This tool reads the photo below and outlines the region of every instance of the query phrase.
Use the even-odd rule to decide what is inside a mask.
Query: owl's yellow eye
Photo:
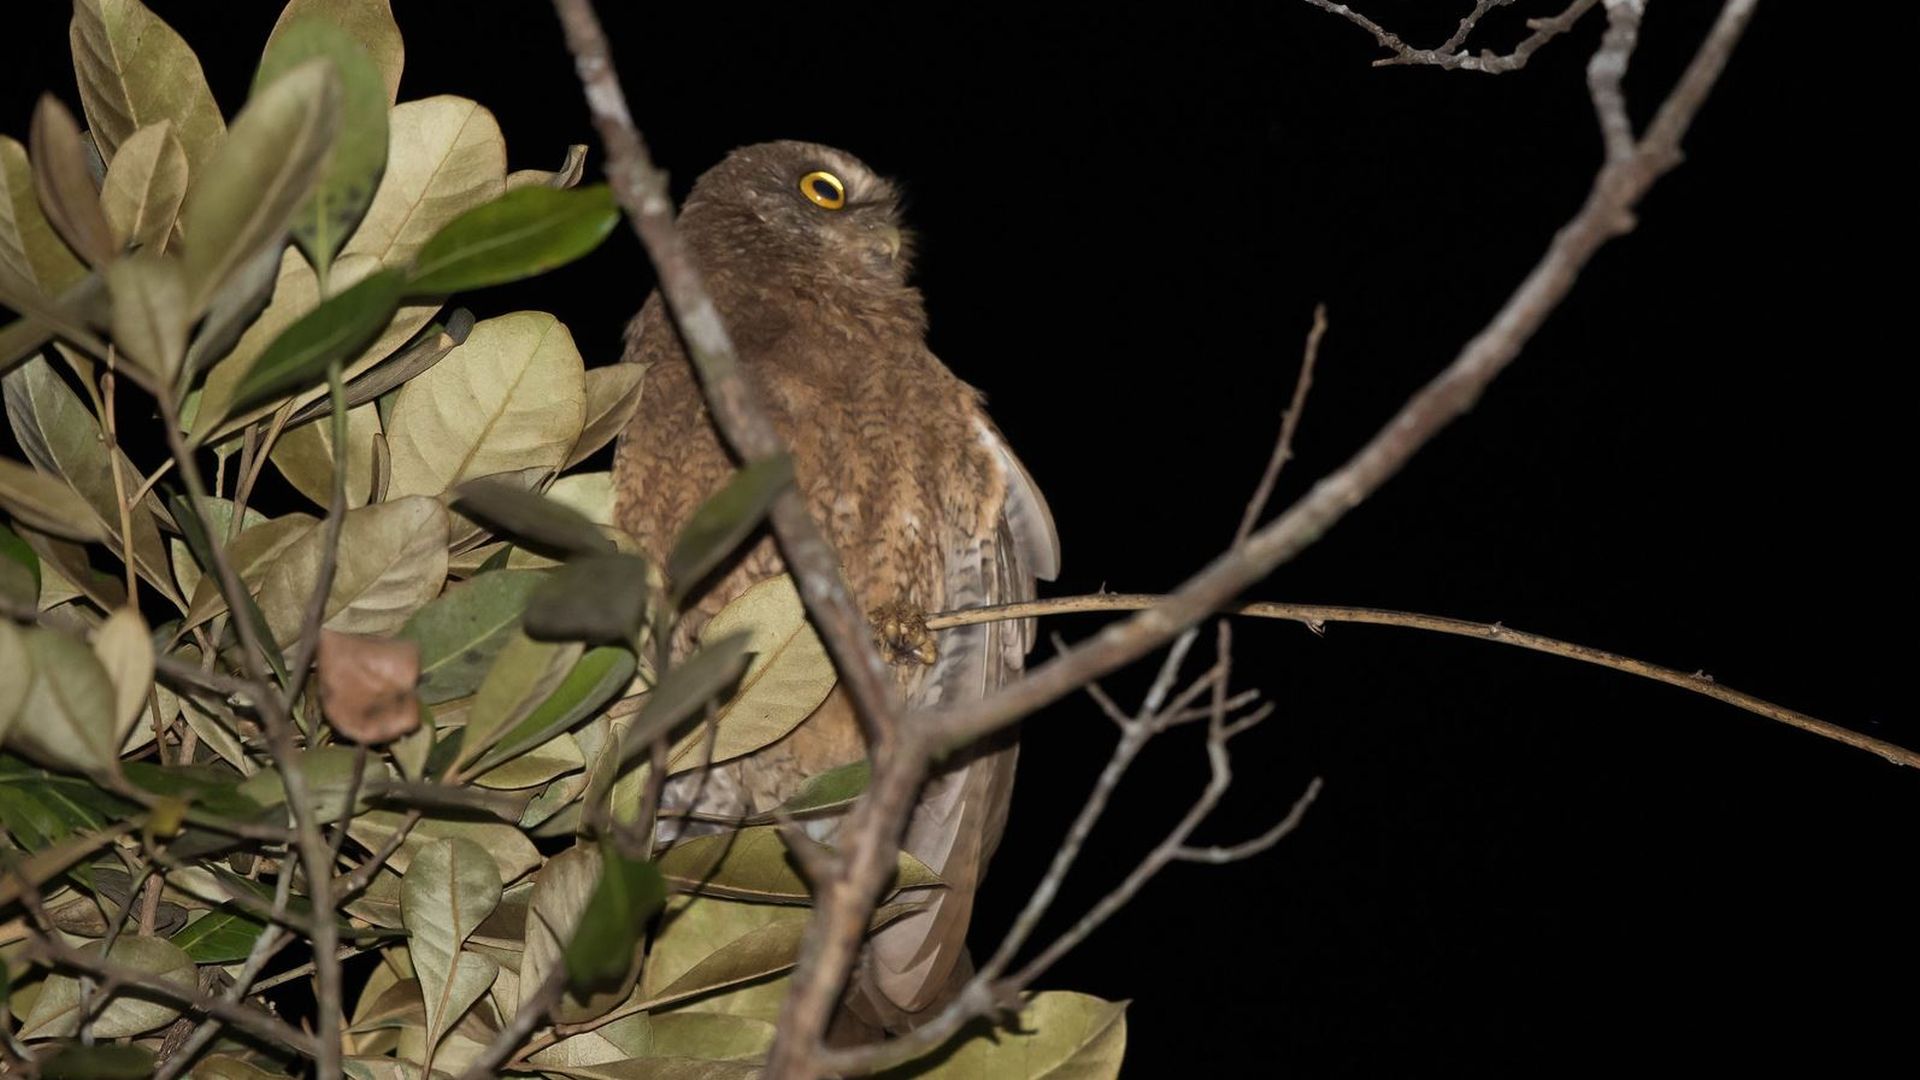
[[[800,191],[814,204],[826,210],[841,210],[845,205],[845,187],[841,180],[832,173],[822,170],[817,170],[804,175],[799,182]]]

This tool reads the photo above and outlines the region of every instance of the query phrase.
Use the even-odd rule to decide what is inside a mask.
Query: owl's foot
[[[873,627],[875,644],[888,662],[898,664],[913,662],[931,666],[937,658],[938,652],[934,637],[927,627],[924,614],[917,608],[901,601],[874,609],[869,615]]]

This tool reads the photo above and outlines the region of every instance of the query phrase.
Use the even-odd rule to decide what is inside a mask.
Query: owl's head
[[[697,179],[681,213],[681,227],[706,262],[737,259],[776,260],[775,266],[754,265],[761,271],[787,271],[810,277],[822,274],[894,284],[904,283],[911,264],[911,238],[900,221],[900,196],[895,186],[852,155],[824,145],[797,141],[777,141],[738,148]]]

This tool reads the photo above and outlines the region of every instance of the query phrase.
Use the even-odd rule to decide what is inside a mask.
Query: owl
[[[679,228],[738,351],[742,372],[792,453],[796,488],[838,552],[854,598],[873,614],[877,643],[889,660],[905,712],[979,698],[1021,672],[1034,635],[1031,623],[989,623],[928,635],[920,613],[1027,599],[1058,571],[1058,540],[1047,503],[984,410],[981,395],[957,377],[927,348],[924,300],[909,280],[913,251],[896,188],[851,155],[822,145],[782,140],[737,149],[697,180],[680,213]],[[1004,827],[1018,748],[1008,736],[949,759],[928,781],[906,828],[902,845],[946,881],[926,910],[892,923],[872,937],[849,987],[846,1010],[867,1025],[898,1032],[933,1014],[970,974],[964,943],[975,895]],[[626,360],[648,363],[638,411],[617,444],[615,471],[616,521],[660,562],[695,509],[726,482],[734,468],[708,417],[689,360],[656,291],[629,328]],[[745,757],[717,764],[702,784],[669,784],[667,806],[699,797],[702,816],[743,817],[781,804],[810,776],[863,757],[864,746],[852,707],[839,690],[785,739]],[[777,549],[766,537],[701,583],[671,647],[676,658],[692,651],[710,617],[755,583],[784,571]],[[838,821],[814,823],[818,838],[832,844]]]

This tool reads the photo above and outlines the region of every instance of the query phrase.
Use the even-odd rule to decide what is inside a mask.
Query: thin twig
[[[245,999],[253,982],[265,965],[293,936],[274,924],[284,917],[291,897],[293,858],[282,858],[273,899],[274,922],[269,922],[255,939],[239,973],[223,996],[228,1002],[237,1005]],[[219,1017],[208,1016],[173,1052],[160,1062],[153,1080],[174,1080],[182,1070],[191,1066],[198,1055],[219,1032],[222,1026]]]
[[[1899,766],[1920,767],[1920,752],[1875,738],[1728,687],[1699,672],[1685,672],[1599,649],[1505,626],[1419,613],[1350,606],[1269,602],[1246,602],[1221,606],[1220,613],[1299,622],[1312,628],[1339,623],[1387,626],[1435,632],[1518,647],[1623,672],[1697,693],[1791,727],[1871,753]],[[1167,601],[1161,595],[1103,593],[943,612],[927,617],[926,626],[935,631],[983,622],[1031,618],[1058,614],[1152,610]]]
[[[1598,0],[1575,0],[1556,17],[1529,20],[1527,26],[1534,32],[1504,55],[1485,50],[1477,55],[1468,54],[1461,47],[1487,6],[1483,0],[1447,42],[1435,49],[1420,49],[1409,46],[1400,37],[1343,4],[1327,0],[1305,0],[1314,6],[1343,17],[1373,35],[1378,44],[1393,54],[1373,62],[1375,66],[1426,66],[1496,75],[1521,69],[1544,44],[1569,30]]]
[[[1285,463],[1292,458],[1292,446],[1312,380],[1320,344],[1327,326],[1326,309],[1324,303],[1315,305],[1312,324],[1304,346],[1302,360],[1289,406],[1283,416],[1280,431],[1274,449],[1261,479],[1247,505],[1233,540],[1233,546],[1238,546],[1246,541],[1263,512]]]

